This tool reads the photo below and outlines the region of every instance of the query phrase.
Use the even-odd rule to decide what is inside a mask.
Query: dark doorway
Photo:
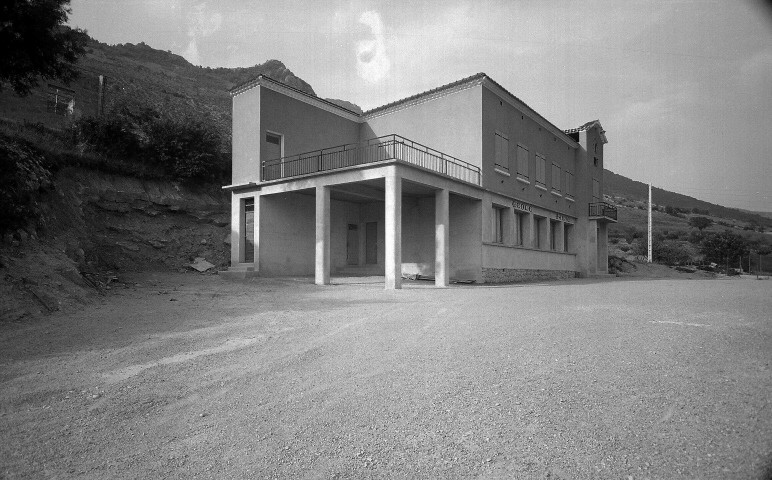
[[[244,263],[254,263],[254,230],[255,232],[254,223],[254,199],[244,199],[244,227],[243,231],[244,239]]]
[[[377,222],[367,222],[366,225],[366,257],[365,264],[377,264]]]
[[[354,224],[348,224],[347,239],[347,265],[359,265],[359,236],[358,225]]]

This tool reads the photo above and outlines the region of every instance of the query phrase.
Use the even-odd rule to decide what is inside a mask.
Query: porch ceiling
[[[332,185],[330,193],[331,199],[355,203],[383,202],[385,199],[385,182],[383,178],[369,180],[364,180],[356,182]],[[402,184],[402,192],[403,196],[416,197],[427,197],[434,196],[436,189],[432,187],[422,184],[403,179]],[[295,190],[294,193],[309,195],[315,195],[314,188],[306,188],[308,189]]]
[[[376,201],[384,201],[385,195],[385,182],[383,178],[353,183],[341,184],[331,187],[331,198],[338,200],[361,203]],[[436,189],[429,186],[402,179],[402,192],[403,196],[419,197],[425,197],[434,196]]]

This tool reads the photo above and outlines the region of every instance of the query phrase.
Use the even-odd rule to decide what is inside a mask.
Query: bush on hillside
[[[46,166],[44,157],[35,149],[24,141],[0,135],[0,169],[3,173],[0,177],[0,229],[4,232],[14,230],[25,225],[38,214],[38,208],[36,198],[38,192],[50,186],[51,178],[51,172]]]
[[[693,263],[695,259],[695,254],[689,247],[682,242],[673,240],[664,240],[656,237],[652,239],[652,256],[654,262],[669,265],[685,265]],[[648,257],[648,241],[639,238],[633,245],[633,254],[640,257]]]
[[[215,130],[202,123],[183,124],[169,119],[161,119],[154,122],[149,131],[149,140],[145,150],[145,155],[148,162],[156,161],[168,173],[176,177],[186,179],[203,179],[211,178],[217,174],[221,163],[219,148],[220,138]]]
[[[747,256],[749,252],[748,242],[744,237],[729,230],[723,232],[706,234],[704,239],[701,244],[701,251],[704,255],[706,261],[713,262],[721,265],[728,261],[733,261],[743,256]]]
[[[111,113],[99,118],[83,118],[76,123],[75,130],[79,151],[84,155],[90,154],[107,157],[113,161],[130,160],[161,171],[167,176],[185,180],[208,181],[219,181],[227,177],[229,165],[221,151],[222,139],[214,126],[202,121],[191,119],[180,120],[165,116],[152,109],[140,106],[124,104],[115,107]]]

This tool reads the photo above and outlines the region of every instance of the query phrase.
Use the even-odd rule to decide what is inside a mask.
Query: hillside
[[[767,228],[772,228],[772,213],[764,214],[726,207],[697,199],[689,196],[653,187],[652,192],[652,203],[663,207],[668,205],[690,211],[698,210],[707,211],[714,217],[734,220],[738,222],[749,223],[754,222]],[[648,185],[628,178],[605,169],[604,174],[605,194],[613,198],[622,198],[630,202],[648,202]]]
[[[167,51],[157,50],[143,43],[108,45],[89,38],[86,55],[79,60],[77,67],[81,76],[70,85],[50,83],[61,88],[58,92],[43,81],[28,97],[21,98],[6,90],[0,93],[0,119],[38,123],[54,128],[62,128],[68,121],[85,116],[97,116],[99,100],[99,75],[106,76],[104,90],[104,112],[125,103],[161,111],[173,117],[198,120],[215,125],[223,138],[225,149],[229,148],[231,124],[231,104],[229,90],[262,74],[312,95],[316,95],[312,87],[292,72],[280,60],[269,60],[264,63],[244,68],[214,68],[194,66],[182,57]],[[49,101],[57,94],[74,96],[74,111],[71,118],[50,113]],[[353,110],[360,110],[358,106],[342,100],[331,100]]]

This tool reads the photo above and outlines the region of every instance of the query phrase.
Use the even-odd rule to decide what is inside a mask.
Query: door
[[[282,146],[283,140],[281,135],[267,132],[265,138],[265,152],[266,158],[262,159],[265,161],[269,161],[271,165],[268,172],[266,172],[268,181],[286,176],[293,173],[289,171],[285,172],[284,160],[282,159],[279,164],[278,159],[282,158]]]
[[[377,222],[367,222],[366,225],[366,242],[365,240],[366,248],[366,264],[377,264]]]
[[[358,225],[354,224],[348,224],[347,237],[347,265],[358,265],[359,261],[359,238]]]
[[[246,199],[244,202],[244,226],[243,230],[244,252],[244,263],[254,263],[254,234],[255,230],[254,225],[254,199]]]

